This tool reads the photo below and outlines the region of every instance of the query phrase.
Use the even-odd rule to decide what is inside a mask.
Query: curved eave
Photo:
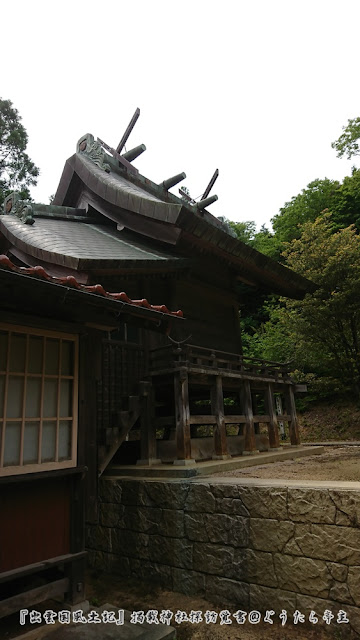
[[[210,254],[215,254],[230,265],[239,279],[250,284],[288,297],[301,298],[307,293],[316,290],[316,285],[282,265],[231,236],[222,229],[222,224],[207,211],[199,212],[196,208],[180,202],[179,199],[140,175],[125,177],[110,158],[113,174],[108,174],[83,155],[75,154],[67,162],[53,203],[59,205],[85,207],[89,204],[102,214],[122,225],[139,233],[175,245],[181,245],[186,251],[186,247],[197,247]]]
[[[74,154],[66,163],[53,203],[55,205],[66,205],[73,201],[77,185],[76,176],[91,192],[111,205],[146,217],[155,220],[175,224],[183,205],[165,201],[166,193],[163,188],[158,190],[165,199],[156,196],[149,192],[150,181],[143,179],[145,188],[140,184],[134,184],[119,172],[106,173],[82,154]]]
[[[194,219],[188,211],[183,211],[179,221],[182,232],[180,241],[186,245],[190,245],[210,254],[215,254],[225,261],[232,267],[239,280],[251,285],[260,287],[287,297],[302,298],[306,293],[316,290],[317,285],[258,251],[210,224],[205,220]]]

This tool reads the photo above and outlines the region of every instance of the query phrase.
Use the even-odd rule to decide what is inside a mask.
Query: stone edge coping
[[[285,460],[317,455],[324,453],[324,447],[309,447],[298,445],[293,447],[286,445],[280,450],[263,452],[251,455],[241,455],[235,456],[227,460],[212,460],[200,461],[188,467],[175,467],[171,464],[155,464],[150,467],[131,465],[113,465],[113,470],[109,469],[107,477],[157,478],[160,479],[202,477],[214,474],[276,462],[280,462]]]
[[[333,447],[358,446],[360,446],[360,441],[358,440],[346,440],[342,441],[330,440],[331,441],[313,442],[303,442],[302,444],[306,447],[318,447],[316,446]]]
[[[352,490],[360,492],[360,481],[327,481],[305,480],[281,479],[235,478],[237,477],[220,477],[214,478],[210,477],[204,478],[191,478],[191,482],[199,483],[204,482],[208,484],[234,484],[248,486],[275,487],[285,487],[312,488],[347,490]]]
[[[269,479],[247,478],[225,477],[218,477],[206,476],[186,478],[141,477],[129,476],[103,476],[103,480],[115,482],[138,482],[169,483],[174,484],[185,483],[191,483],[209,485],[219,484],[238,485],[246,487],[270,487],[283,488],[290,487],[311,489],[350,490],[360,493],[360,481],[333,481],[300,480],[286,479]]]

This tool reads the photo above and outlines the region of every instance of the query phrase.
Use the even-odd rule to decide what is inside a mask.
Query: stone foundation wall
[[[89,557],[92,566],[144,579],[154,579],[165,588],[191,595],[201,596],[226,608],[239,607],[247,611],[273,609],[278,614],[283,608],[292,613],[296,609],[307,614],[312,610],[321,615],[327,608],[335,614],[341,609],[346,611],[353,627],[360,632],[360,483],[357,490],[323,486],[302,486],[258,485],[248,480],[239,484],[233,479],[178,481],[152,481],[103,478],[100,484],[100,501],[99,524],[90,526],[88,532]]]

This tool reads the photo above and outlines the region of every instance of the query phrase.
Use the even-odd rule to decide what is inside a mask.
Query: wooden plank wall
[[[193,334],[189,342],[201,346],[237,353],[241,352],[241,343],[238,306],[235,294],[228,290],[210,285],[193,278],[176,281],[176,300],[178,307],[182,309],[186,318],[186,335]]]
[[[72,480],[65,478],[52,479],[47,478],[45,482],[41,480],[27,483],[18,483],[6,486],[6,490],[2,489],[0,499],[1,524],[0,529],[0,573],[58,556],[64,555],[70,552],[70,516],[71,488]]]

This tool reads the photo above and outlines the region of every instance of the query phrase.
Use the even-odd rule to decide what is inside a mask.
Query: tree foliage
[[[282,243],[269,231],[265,225],[262,226],[259,232],[256,231],[256,223],[252,221],[233,222],[228,220],[228,223],[235,233],[237,238],[250,246],[276,260],[279,260],[282,249]]]
[[[273,233],[264,226],[257,233],[253,222],[236,223],[232,225],[240,239],[272,258],[279,259],[296,272],[304,276],[318,285],[317,290],[300,301],[265,296],[255,292],[242,296],[246,299],[241,318],[244,353],[250,356],[279,361],[293,361],[293,368],[298,381],[307,381],[314,399],[351,389],[360,398],[360,171],[354,167],[351,176],[346,176],[342,182],[326,178],[314,180],[282,207],[272,220]],[[348,122],[339,139],[331,145],[337,150],[339,157],[360,154],[360,117]]]
[[[235,222],[228,220],[226,221],[236,234],[237,239],[251,246],[253,246],[254,241],[256,232],[256,223],[253,221],[247,221]]]
[[[335,231],[354,223],[359,232],[360,230],[360,170],[353,168],[351,176],[346,176],[336,193],[335,197],[328,207],[332,214],[332,222]]]
[[[313,222],[324,212],[332,213],[331,222],[334,232],[353,223],[360,231],[360,171],[354,168],[351,176],[346,176],[342,182],[326,178],[314,180],[296,196],[284,204],[277,215],[272,218],[273,232],[269,231],[264,224],[257,233],[255,222],[251,221],[234,222],[228,221],[238,238],[242,241],[275,260],[283,261],[282,253],[286,243],[299,238],[303,230],[303,225],[308,222]]]
[[[300,237],[287,245],[285,256],[287,266],[317,284],[319,288],[313,293],[307,294],[303,300],[282,300],[270,310],[269,320],[258,329],[250,341],[250,348],[255,355],[272,359],[295,359],[294,367],[305,373],[323,377],[327,381],[337,381],[337,387],[351,388],[360,399],[360,237],[353,225],[334,232],[331,214],[325,214],[314,221],[305,223]]]
[[[306,294],[304,301],[287,301],[287,308],[291,313],[298,336],[306,339],[309,348],[320,345],[329,369],[346,385],[350,385],[360,398],[360,301],[359,297],[360,285],[360,238],[353,224],[334,233],[330,215],[319,217],[314,223],[305,224],[301,239],[293,241],[286,251],[287,265],[302,275],[318,284],[318,289],[312,294]]]
[[[279,213],[273,217],[272,222],[275,234],[279,241],[284,242],[289,242],[295,238],[299,238],[301,234],[301,226],[307,222],[312,222],[326,209],[331,209],[332,203],[336,201],[338,191],[340,187],[340,182],[326,178],[322,179],[317,179],[308,184],[306,188],[301,191],[301,193],[294,197],[281,208]]]
[[[331,146],[337,151],[337,157],[343,157],[346,153],[346,157],[349,159],[355,155],[359,155],[360,149],[358,141],[360,137],[360,119],[358,116],[357,118],[348,120],[348,124],[343,128],[343,132],[336,141],[333,142]]]
[[[39,170],[29,157],[26,151],[28,140],[27,132],[21,122],[21,118],[18,112],[13,106],[10,100],[4,100],[0,98],[0,205],[2,204],[5,197],[10,191],[15,190],[20,191],[23,199],[30,198],[28,186],[36,185]]]

